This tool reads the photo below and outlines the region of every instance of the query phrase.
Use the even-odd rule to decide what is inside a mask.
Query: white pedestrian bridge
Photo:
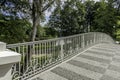
[[[13,44],[9,44],[6,46],[8,50],[9,49],[7,53],[11,56],[3,57],[2,58],[0,54],[0,60],[5,58],[4,63],[6,60],[6,63],[2,64],[1,62],[0,67],[0,74],[1,74],[2,70],[5,73],[2,73],[4,75],[0,75],[0,79],[1,80],[120,80],[120,45],[116,44],[115,43],[113,39],[108,35],[104,33],[96,32],[90,32],[92,33],[87,33],[81,34],[65,37],[55,39],[38,41],[33,42],[21,43]],[[9,64],[9,68],[6,69],[6,65],[7,67]],[[3,68],[1,68],[4,64],[4,71]],[[1,50],[3,48],[0,46]],[[4,51],[5,50],[2,51],[2,55]],[[2,44],[0,45],[5,45],[6,44]],[[12,53],[15,55],[11,55]]]

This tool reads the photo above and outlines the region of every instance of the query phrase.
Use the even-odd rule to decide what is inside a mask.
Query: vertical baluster
[[[72,43],[72,38],[68,38],[71,40],[70,48],[70,54],[73,54],[71,52],[73,49],[72,50],[72,45],[73,41]]]
[[[69,53],[68,55],[69,45],[70,42],[68,37],[66,40],[66,54],[68,57]]]
[[[53,52],[55,56],[56,54],[56,59],[55,59],[57,62],[58,58],[58,52],[56,50],[57,44],[55,39],[54,44]]]
[[[63,50],[62,57],[63,55],[62,59],[64,59],[66,52],[65,53],[66,48],[66,44],[65,40],[67,39],[64,38],[62,42],[64,43],[62,43],[63,47]]]
[[[22,67],[22,72],[24,72],[24,64],[25,52],[25,45],[23,45],[22,48],[22,65],[21,63]]]
[[[46,61],[47,58],[45,57],[47,56],[46,52],[47,46],[46,47],[46,42],[44,42],[44,65],[46,66],[47,59]]]
[[[50,51],[51,45],[50,47],[50,42],[48,42],[47,46],[48,44],[48,50],[47,48],[48,51],[49,59],[49,63],[50,65],[52,61],[52,57]]]
[[[47,48],[47,50],[48,54],[47,52],[49,60],[49,64],[51,64],[52,58],[51,57],[50,50],[51,46],[50,46],[49,42],[47,42],[47,46],[50,48]]]
[[[94,45],[96,42],[96,34],[94,32]]]
[[[28,56],[28,60],[29,62],[28,61],[29,67],[32,65],[32,61],[31,57],[33,53],[33,46],[34,45],[30,44],[30,50],[28,55],[31,55],[29,56]]]
[[[30,66],[34,67],[35,63],[36,54],[35,53],[35,44],[33,42],[32,47],[32,52],[31,59],[32,65]]]
[[[70,55],[70,52],[69,54],[70,50],[70,42],[71,42],[69,38],[68,39],[69,43],[68,44],[68,55]]]
[[[64,43],[63,40],[60,40],[61,49],[59,50],[61,50],[60,55],[61,53],[61,61],[63,61],[64,57],[63,51],[63,47]]]
[[[74,50],[75,52],[75,42],[76,38],[75,37],[71,37],[73,38],[73,42]]]
[[[41,42],[41,58],[40,59],[41,63],[41,67],[43,67],[43,59],[42,61],[43,57],[42,59],[43,49],[43,44]]]
[[[50,45],[49,47],[49,42],[47,42],[46,45],[47,46],[46,49],[47,56],[49,61],[48,64],[50,64],[50,58],[51,60],[50,56],[51,58],[49,51]]]
[[[56,55],[54,53],[54,46],[55,48],[54,43],[56,42],[52,41],[51,53],[53,54],[55,62],[56,60]]]
[[[39,56],[38,61],[39,59],[40,70],[41,68],[41,52],[42,54],[41,50],[42,52],[41,47],[41,43],[39,43]]]
[[[70,38],[72,42],[71,47],[70,47],[72,52],[73,52],[73,38]],[[72,54],[73,53],[71,53],[71,54]]]
[[[38,56],[39,48],[38,49],[39,45],[37,42],[36,47],[36,57],[37,55],[36,60],[36,66],[38,66],[38,62],[39,54]]]
[[[52,58],[52,62],[54,63],[56,61],[55,56],[55,54],[54,56],[52,51],[53,47],[53,41],[50,42],[51,47],[50,45],[50,51]]]
[[[51,42],[48,42],[48,47],[49,45],[48,52],[48,53],[50,57],[50,65],[53,61],[53,57],[50,50],[51,46]]]
[[[49,56],[48,51],[49,46],[47,41],[46,43],[46,56],[47,64],[48,66],[49,62],[48,59],[49,61],[49,57],[48,54]]]
[[[49,53],[51,57],[51,63],[54,63],[55,59],[55,57],[53,53],[52,52],[52,48],[53,48],[52,44],[53,44],[51,40],[49,43],[49,48],[50,46],[49,51]]]
[[[41,51],[40,47],[40,43],[38,43],[38,64],[39,66],[38,67],[40,68],[40,58],[41,54],[40,56]]]
[[[54,63],[56,60],[56,54],[55,56],[53,49],[54,51],[54,41],[51,41],[51,53],[53,57]]]
[[[68,55],[70,55],[70,48],[71,42],[70,38],[67,39],[70,41],[68,47]]]
[[[81,34],[79,37],[79,47],[81,50]]]
[[[26,60],[27,63],[25,63],[26,65],[24,66],[28,68],[29,66],[28,60],[28,56],[30,51],[28,51],[29,47],[29,45],[26,45],[26,58],[27,62]]]
[[[21,63],[19,61],[18,65],[19,75],[21,75]],[[19,46],[18,49],[18,53],[21,53],[23,57],[23,54],[24,53],[20,52],[21,46]]]
[[[69,47],[70,41],[68,37],[67,39],[68,43],[67,44],[67,55],[69,55]]]
[[[32,52],[31,59],[32,65],[31,66],[33,67],[33,71],[35,71],[35,67],[36,59],[36,44],[33,43],[32,48]]]
[[[45,44],[46,42],[46,63],[47,61],[46,66],[48,63],[48,57],[47,50],[48,46],[46,41]]]
[[[51,53],[53,57],[54,63],[56,60],[56,55],[54,53],[54,41],[51,41],[51,46],[50,50],[51,48]]]
[[[85,46],[84,34],[82,36],[82,47],[84,50]]]
[[[76,40],[76,48],[78,54],[79,45],[79,41],[78,43],[79,37],[78,35],[76,38],[77,42]]]
[[[94,33],[91,35],[93,35],[92,42],[93,45],[94,43]]]

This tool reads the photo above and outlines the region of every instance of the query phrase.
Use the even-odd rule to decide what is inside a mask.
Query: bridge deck
[[[55,67],[36,76],[31,80],[120,80],[120,46],[113,44],[101,44],[94,46],[79,54],[73,58],[67,61],[62,63],[63,64],[58,65]]]

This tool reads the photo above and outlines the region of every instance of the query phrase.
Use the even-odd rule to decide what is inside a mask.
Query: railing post
[[[9,50],[6,49],[6,44],[2,42],[0,42],[0,80],[12,80],[11,69],[12,71],[12,65],[15,63],[20,61],[21,57],[21,55],[15,52],[13,52]]]
[[[84,34],[82,36],[82,47],[84,50],[85,46]]]
[[[76,51],[78,54],[79,50],[79,47],[77,43],[76,47]]]
[[[91,41],[90,39],[90,45],[94,44],[93,43],[92,39]]]
[[[96,42],[96,34],[94,32],[94,45]]]
[[[88,48],[89,45],[89,41],[86,42]]]
[[[72,54],[72,47],[70,47],[70,54]]]
[[[101,39],[100,39],[102,43],[102,33],[101,35]]]
[[[60,50],[61,60],[65,59],[64,58],[64,51],[63,47],[65,43],[64,44],[64,40],[60,40],[60,44],[61,48]]]

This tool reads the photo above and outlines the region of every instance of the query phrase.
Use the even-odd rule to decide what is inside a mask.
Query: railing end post
[[[0,42],[0,80],[12,80],[12,75],[11,74],[12,66],[13,64],[19,62],[21,59],[21,55],[15,52],[11,51],[7,49],[6,48],[6,43]]]

